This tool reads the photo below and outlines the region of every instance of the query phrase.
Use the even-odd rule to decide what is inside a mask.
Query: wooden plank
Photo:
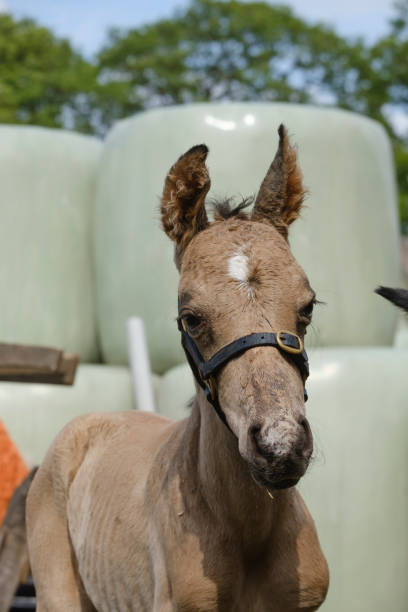
[[[6,343],[0,343],[0,369],[3,371],[9,371],[13,372],[21,370],[26,371],[28,370],[32,371],[53,372],[57,371],[61,359],[62,351],[54,348]]]
[[[0,343],[0,380],[15,382],[35,382],[39,383],[71,385],[73,384],[79,359],[77,355],[63,352],[62,350],[48,347],[24,345],[4,343]]]

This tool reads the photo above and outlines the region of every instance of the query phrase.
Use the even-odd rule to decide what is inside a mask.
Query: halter
[[[194,341],[187,332],[182,317],[177,317],[178,328],[181,333],[181,342],[191,369],[198,383],[205,392],[207,401],[212,405],[222,422],[231,430],[224,413],[219,403],[216,385],[213,376],[223,368],[227,362],[249,349],[259,346],[271,346],[276,348],[290,359],[298,369],[304,384],[309,374],[309,364],[307,355],[300,337],[287,331],[280,331],[276,333],[255,333],[244,336],[230,343],[222,348],[206,361],[202,357]],[[304,400],[307,401],[307,392],[304,388]]]

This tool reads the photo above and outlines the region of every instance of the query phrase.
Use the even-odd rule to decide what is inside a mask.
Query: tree
[[[391,21],[389,33],[372,47],[371,52],[372,75],[371,86],[377,91],[381,89],[384,100],[380,109],[376,108],[376,113],[383,122],[391,135],[393,141],[399,191],[400,216],[402,229],[408,235],[408,58],[408,0],[403,0],[395,3],[395,15]],[[404,125],[399,125],[395,117],[405,116]]]
[[[288,7],[271,5],[261,1],[247,2],[243,0],[192,0],[189,6],[175,13],[173,17],[134,29],[111,31],[106,45],[100,51],[95,62],[88,62],[65,41],[58,39],[48,30],[29,20],[15,21],[9,16],[0,14],[0,121],[66,127],[103,135],[115,120],[148,108],[199,101],[230,100],[283,101],[337,106],[370,116],[383,124],[392,138],[395,153],[403,229],[408,233],[408,120],[405,131],[396,117],[408,111],[408,0],[398,0],[387,35],[371,46],[361,39],[348,40],[323,24],[311,24],[298,17]]]
[[[10,15],[0,14],[0,122],[7,123],[33,124],[51,127],[60,127],[67,126],[85,131],[93,131],[91,120],[90,96],[96,87],[96,68],[84,60],[79,54],[74,52],[68,41],[57,39],[48,29],[39,26],[30,20],[15,21]]]
[[[383,124],[393,140],[400,193],[401,222],[408,233],[408,138],[401,137],[392,120],[394,108],[408,104],[408,0],[398,2],[388,35],[371,47],[362,40],[346,40],[323,24],[310,24],[297,17],[288,7],[271,5],[260,1],[248,3],[238,0],[193,0],[187,8],[177,12],[174,17],[128,31],[112,30],[106,45],[98,55],[100,127],[104,130],[116,119],[144,109],[171,104],[179,104],[196,101],[231,100],[283,101],[324,105],[334,105],[370,116]]]
[[[237,0],[193,0],[188,8],[177,13],[173,18],[128,31],[112,30],[107,44],[98,55],[99,78],[108,97],[113,94],[115,98],[115,116],[105,117],[105,121],[139,110],[161,105],[214,100],[250,100],[304,102],[321,102],[328,99],[350,109],[359,105],[356,96],[360,74],[369,71],[366,51],[361,42],[353,43],[347,42],[324,25],[310,25],[294,15],[290,8],[259,2],[248,3]]]

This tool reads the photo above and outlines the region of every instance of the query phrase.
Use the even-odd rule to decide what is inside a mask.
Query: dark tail
[[[374,290],[378,294],[390,301],[397,306],[403,309],[408,313],[408,290],[395,288],[390,288],[381,286]]]
[[[11,499],[3,522],[0,528],[0,612],[7,612],[10,608],[13,597],[18,585],[21,580],[26,580],[29,572],[29,564],[26,537],[25,514],[25,503],[29,487],[37,469],[35,467],[23,482],[15,491]]]

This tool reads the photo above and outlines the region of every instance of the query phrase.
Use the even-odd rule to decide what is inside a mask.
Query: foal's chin
[[[308,466],[308,462],[298,467],[295,471],[287,472],[280,467],[275,470],[273,466],[263,465],[261,466],[251,462],[249,466],[250,473],[255,482],[261,487],[266,488],[269,490],[283,490],[295,486],[306,471]]]
[[[250,468],[250,472],[252,477],[256,483],[260,486],[269,490],[280,490],[289,488],[295,486],[300,480],[301,476],[294,477],[283,479],[277,480],[272,477],[266,477],[262,474],[259,473],[256,469]]]

